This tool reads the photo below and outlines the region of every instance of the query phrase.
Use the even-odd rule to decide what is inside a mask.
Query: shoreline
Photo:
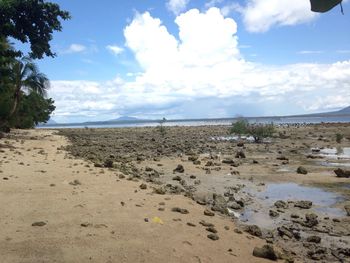
[[[314,262],[317,258],[321,260],[337,260],[341,257],[348,259],[346,248],[350,241],[350,220],[343,209],[350,201],[350,178],[336,178],[333,172],[334,168],[317,165],[316,160],[339,162],[348,161],[328,158],[310,150],[338,146],[345,150],[350,146],[350,124],[315,125],[294,127],[278,127],[279,135],[270,143],[258,144],[246,142],[240,147],[237,142],[210,140],[211,136],[227,136],[227,126],[166,127],[167,133],[163,136],[154,128],[92,129],[60,130],[58,136],[54,130],[15,131],[8,139],[23,155],[31,154],[23,145],[30,142],[39,145],[36,155],[55,171],[63,161],[68,167],[61,170],[67,173],[61,183],[66,189],[61,198],[78,197],[96,204],[89,209],[88,219],[69,227],[80,229],[98,229],[126,223],[122,222],[112,223],[91,222],[108,214],[108,206],[116,213],[115,205],[122,209],[128,206],[128,213],[123,215],[124,219],[132,220],[139,232],[131,234],[142,243],[147,241],[140,235],[148,225],[169,225],[174,233],[167,237],[153,229],[165,243],[177,240],[179,231],[184,243],[180,244],[176,253],[168,252],[172,255],[170,261],[181,262],[223,262],[263,262],[263,259],[251,256],[254,248],[269,244],[277,250],[277,254],[290,262]],[[219,240],[213,241],[206,236],[210,233],[202,227],[203,220],[215,224]],[[312,207],[303,210],[295,205],[300,201],[306,201],[308,196],[302,196],[305,191],[315,196]],[[340,131],[346,136],[339,146],[332,139],[335,133]],[[148,247],[158,259],[151,262],[159,262],[167,256],[156,249]],[[298,197],[293,200],[288,200],[278,192],[282,188]],[[0,168],[16,165],[13,160],[22,156],[14,155],[9,163],[2,162]],[[98,195],[108,195],[101,207],[97,206]],[[305,175],[296,173],[297,167],[302,165],[309,171]],[[337,200],[336,205],[316,198],[325,195],[328,200]],[[132,257],[138,255],[131,247],[123,247]],[[287,203],[288,207],[276,207],[276,201],[282,200]],[[173,212],[173,208],[187,209],[189,214]],[[235,158],[237,151],[244,151],[246,158]],[[313,236],[320,237],[321,243],[306,240]],[[78,212],[69,211],[68,215],[76,219]],[[119,262],[131,262],[131,258],[118,258]],[[213,217],[203,215],[206,210],[215,213]],[[112,195],[118,195],[119,200],[113,204]],[[337,185],[346,184],[349,188],[339,189]],[[32,172],[32,176],[37,176],[41,169]],[[78,209],[88,209],[77,202]],[[135,212],[144,208],[143,216]],[[38,179],[33,177],[27,183],[32,183]],[[136,213],[139,218],[127,218]],[[134,262],[142,262],[140,258],[133,258]],[[44,155],[39,154],[40,148],[44,148]],[[55,175],[50,180],[58,180],[59,176]],[[93,253],[97,253],[105,248],[100,247]],[[52,152],[45,156],[46,151],[51,148]],[[227,244],[237,244],[233,247],[227,248]],[[137,201],[133,200],[139,195],[143,196]],[[317,159],[306,158],[310,154]],[[43,196],[39,191],[35,198]],[[189,242],[190,252],[185,249]],[[340,195],[346,199],[339,202]],[[264,195],[271,197],[265,201]],[[43,143],[37,140],[42,137]],[[6,205],[4,200],[1,207]],[[134,203],[129,207],[128,202]]]

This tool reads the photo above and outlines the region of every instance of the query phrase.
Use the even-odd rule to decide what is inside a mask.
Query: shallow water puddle
[[[316,211],[324,216],[337,217],[346,215],[342,209],[331,207],[338,202],[343,200],[343,197],[339,194],[332,192],[328,192],[320,188],[304,186],[293,183],[280,183],[282,184],[272,183],[273,184],[268,184],[264,190],[260,192],[254,192],[250,191],[250,193],[256,197],[260,207],[258,209],[249,207],[248,206],[240,218],[241,221],[251,224],[256,224],[262,227],[268,228],[280,223],[283,222],[283,216],[273,219],[269,215],[269,210],[273,208],[273,204],[278,200],[290,201],[305,200],[313,201],[313,207],[309,211]]]
[[[350,147],[334,147],[332,148],[328,148],[320,149],[320,151],[316,154],[318,155],[333,159],[350,159]]]
[[[322,162],[318,162],[316,163],[322,166],[329,167],[350,167],[350,162],[333,162],[323,161]]]

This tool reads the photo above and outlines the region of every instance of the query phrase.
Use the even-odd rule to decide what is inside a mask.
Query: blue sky
[[[55,33],[51,46],[57,54],[56,58],[46,58],[38,62],[40,68],[51,80],[50,96],[55,100],[57,108],[52,118],[59,122],[70,122],[114,119],[123,115],[145,118],[177,118],[230,117],[238,114],[247,116],[309,113],[334,110],[350,105],[350,36],[348,28],[350,24],[350,5],[347,0],[343,4],[346,15],[341,15],[339,5],[326,14],[311,13],[308,0],[248,0],[244,1],[214,0],[123,1],[103,0],[99,1],[87,0],[62,1],[55,1],[71,14],[73,19],[63,22],[63,32]]]

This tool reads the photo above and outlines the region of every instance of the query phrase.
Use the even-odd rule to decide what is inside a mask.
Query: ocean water
[[[350,115],[346,116],[340,116],[318,117],[271,117],[245,118],[251,123],[273,123],[278,125],[305,124],[330,123],[350,123]],[[154,127],[159,125],[159,121],[129,121],[127,122],[116,122],[86,123],[64,124],[60,124],[37,126],[37,128],[47,128],[51,129],[66,128],[111,128],[134,127]],[[230,125],[238,119],[233,118],[231,119],[211,119],[189,120],[169,120],[162,125],[167,126],[193,126],[216,125]]]

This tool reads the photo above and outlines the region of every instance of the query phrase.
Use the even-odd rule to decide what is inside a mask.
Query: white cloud
[[[169,0],[166,5],[168,9],[176,15],[177,15],[186,9],[187,5],[188,4],[190,0]]]
[[[87,50],[86,46],[79,44],[71,44],[67,49],[61,52],[63,54],[67,54],[78,53],[83,52]]]
[[[264,32],[268,30],[274,26],[282,26],[293,25],[310,22],[315,19],[318,15],[310,10],[310,2],[307,0],[292,0],[294,1],[286,0],[249,0],[245,7],[241,10],[243,17],[244,22],[247,29],[252,32]]]
[[[116,45],[107,45],[106,48],[114,54],[117,55],[121,54],[124,50],[124,49]]]
[[[324,51],[318,50],[301,50],[303,51],[298,51],[297,54],[305,55],[312,54],[320,54],[324,53]]]
[[[242,58],[236,36],[237,24],[233,19],[224,17],[218,8],[212,8],[202,14],[196,8],[180,15],[174,20],[179,30],[178,38],[171,34],[158,18],[153,18],[148,12],[136,15],[124,31],[127,46],[134,54],[137,62],[143,71],[127,75],[126,79],[119,78],[105,83],[77,81],[64,82],[60,81],[53,82],[50,94],[55,99],[57,108],[55,117],[64,118],[68,112],[77,116],[98,116],[102,119],[110,119],[111,115],[128,115],[144,117],[150,117],[160,114],[168,118],[197,116],[226,117],[245,111],[250,114],[255,111],[259,114],[300,113],[304,111],[319,111],[333,107],[341,107],[346,104],[350,105],[350,61],[344,61],[331,64],[296,64],[281,66],[266,66],[249,62]],[[319,100],[315,100],[316,95],[327,100]],[[264,106],[269,111],[261,111]],[[335,96],[342,96],[341,100]]]

